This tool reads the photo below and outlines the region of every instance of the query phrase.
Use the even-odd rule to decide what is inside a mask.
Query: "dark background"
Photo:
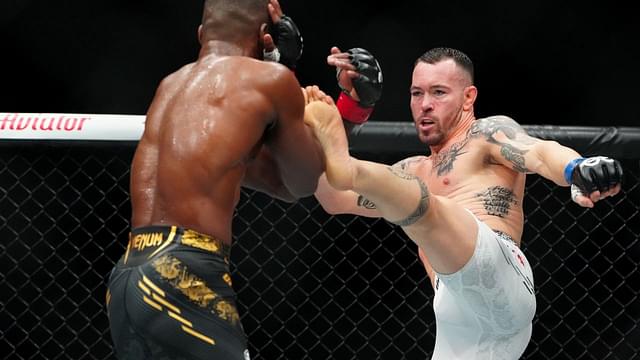
[[[636,88],[640,83],[637,14],[628,3],[612,1],[597,3],[546,1],[526,2],[504,1],[487,2],[445,1],[393,1],[389,2],[341,1],[304,1],[282,0],[284,12],[294,18],[305,38],[305,51],[297,72],[302,85],[317,84],[334,96],[338,93],[332,70],[324,63],[330,47],[335,44],[344,49],[357,46],[367,48],[379,57],[385,76],[385,92],[372,117],[372,121],[410,121],[407,98],[413,61],[427,49],[437,46],[457,47],[470,55],[476,66],[476,83],[480,90],[476,110],[479,117],[495,114],[509,114],[522,124],[601,125],[636,126]],[[196,31],[200,18],[202,1],[137,0],[47,1],[23,0],[3,0],[0,4],[0,54],[2,58],[0,108],[1,112],[66,112],[144,114],[158,83],[164,76],[197,57]]]
[[[475,62],[479,94],[477,115],[508,114],[524,124],[637,126],[636,101],[638,22],[631,5],[554,2],[435,2],[401,1],[381,3],[345,1],[320,2],[284,0],[283,6],[303,30],[307,48],[297,71],[302,84],[316,83],[334,95],[338,92],[331,69],[323,63],[331,45],[366,47],[378,56],[385,73],[385,92],[372,121],[409,121],[408,92],[412,63],[422,53],[433,46],[453,46],[467,52]],[[239,231],[233,260],[243,319],[256,359],[329,358],[359,358],[425,359],[433,347],[433,315],[430,292],[412,243],[402,241],[388,223],[344,215],[331,218],[309,201],[286,207],[277,202],[264,205],[265,197],[242,202],[236,219]],[[112,358],[104,306],[105,276],[124,250],[129,220],[128,173],[132,149],[104,149],[91,145],[86,148],[31,150],[16,146],[0,152],[0,218],[5,221],[0,248],[0,334],[0,358]],[[0,0],[0,112],[70,112],[144,114],[161,78],[197,57],[196,33],[202,1],[166,0],[58,1]],[[569,202],[566,191],[531,176],[526,212],[525,250],[534,267],[538,289],[535,329],[525,359],[637,359],[640,353],[638,239],[638,159],[624,163],[628,189],[589,212]]]

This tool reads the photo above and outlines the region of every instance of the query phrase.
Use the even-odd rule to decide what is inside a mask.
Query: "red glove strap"
[[[356,124],[362,124],[367,121],[372,112],[374,108],[372,107],[369,108],[363,107],[356,101],[352,98],[343,92],[341,92],[339,97],[336,103],[336,105],[343,119]]]

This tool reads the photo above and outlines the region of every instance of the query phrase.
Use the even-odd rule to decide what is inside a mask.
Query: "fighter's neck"
[[[460,138],[465,137],[475,120],[475,115],[471,112],[467,113],[463,113],[462,117],[454,128],[449,132],[444,140],[438,144],[430,146],[431,153],[436,154],[444,148],[454,142],[458,141]]]
[[[212,55],[221,56],[238,56],[255,57],[257,50],[254,46],[246,46],[246,44],[217,40],[207,40],[202,43],[201,48],[199,53],[199,57],[202,58]]]

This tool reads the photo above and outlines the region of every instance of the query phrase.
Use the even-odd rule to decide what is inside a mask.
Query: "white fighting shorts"
[[[436,274],[434,308],[436,319],[436,341],[432,360],[518,360],[529,343],[536,306],[531,267],[522,252],[508,236],[494,232],[484,223],[476,219],[478,226],[478,236],[474,253],[466,265],[454,274]]]

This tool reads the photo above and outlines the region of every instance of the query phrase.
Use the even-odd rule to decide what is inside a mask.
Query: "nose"
[[[421,104],[421,108],[423,112],[428,112],[432,110],[433,110],[433,103],[430,96],[425,95],[422,100]]]

